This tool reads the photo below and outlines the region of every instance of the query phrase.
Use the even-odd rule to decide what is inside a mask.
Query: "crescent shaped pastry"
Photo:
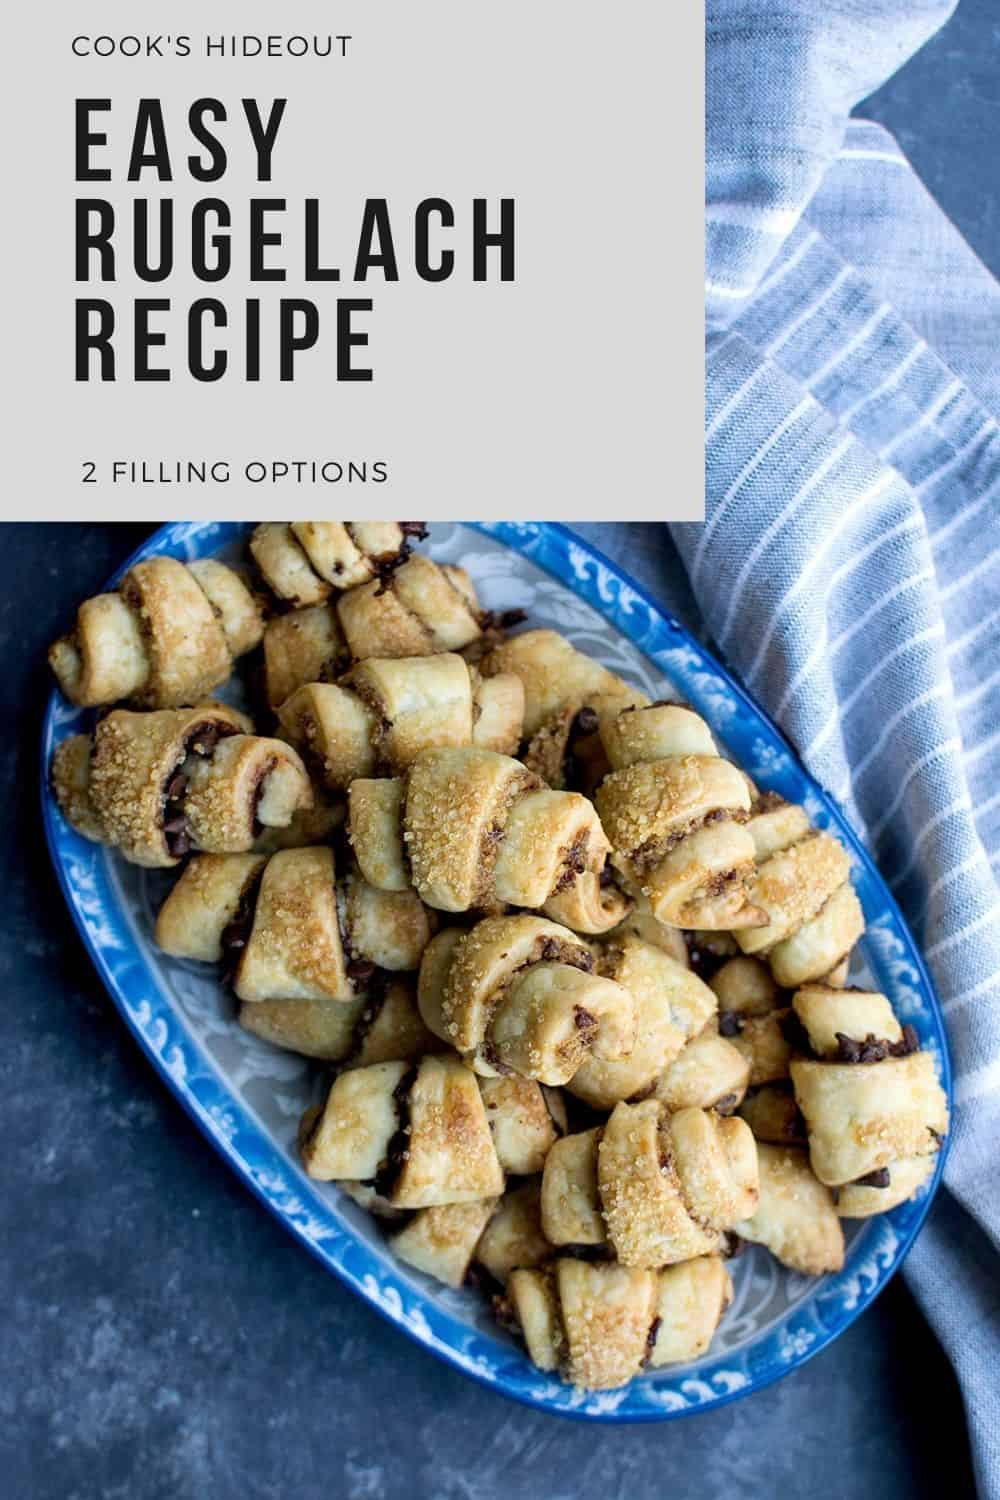
[[[205,704],[194,708],[140,713],[116,709],[98,722],[90,743],[88,771],[84,772],[85,743],[77,736],[67,751],[60,747],[53,758],[53,786],[63,812],[81,833],[114,845],[131,863],[172,868],[192,847],[207,852],[247,852],[265,828],[286,828],[298,812],[313,807],[313,795],[307,774],[296,752],[283,742],[251,735],[247,717],[221,704]]]
[[[778,1260],[795,1271],[814,1276],[841,1270],[844,1262],[844,1238],[831,1190],[819,1182],[811,1170],[806,1152],[792,1147],[758,1144],[759,1200],[753,1214],[735,1225],[735,1232],[743,1239],[765,1245]]]
[[[574,647],[568,640],[552,630],[531,630],[513,637],[493,649],[481,664],[484,674],[513,672],[522,680],[525,693],[524,733],[530,738],[538,734],[545,724],[568,708],[575,714],[583,706],[591,707],[599,721],[621,712],[623,708],[646,706],[649,701],[646,695]]]
[[[300,1134],[300,1152],[307,1173],[316,1179],[370,1182],[392,1207],[416,1209],[497,1197],[503,1190],[504,1180],[475,1075],[456,1057],[431,1055],[416,1063],[388,1062],[344,1072],[334,1081],[323,1109],[306,1111]]]
[[[585,1389],[617,1389],[646,1368],[693,1360],[708,1347],[733,1293],[728,1273],[718,1256],[705,1256],[659,1271],[561,1258],[540,1268],[511,1271],[499,1309],[502,1318],[517,1327],[535,1365]]]
[[[675,927],[731,930],[752,926],[766,919],[747,891],[753,872],[753,842],[743,824],[751,804],[749,784],[742,772],[719,756],[706,723],[693,711],[672,703],[624,711],[601,725],[601,736],[612,770],[595,793],[598,811],[614,851],[614,862],[631,886],[643,893],[656,920]]]
[[[266,1000],[240,1004],[239,1022],[243,1028],[271,1044],[319,1060],[337,1063],[342,1070],[395,1060],[412,1061],[436,1049],[438,1043],[422,1024],[416,1005],[412,983],[401,977],[382,976],[379,982],[370,981],[366,992],[350,1000]]]
[[[423,656],[439,652],[460,651],[481,638],[484,617],[468,575],[459,567],[440,565],[418,553],[386,576],[348,591],[335,603],[339,622],[353,659]]]
[[[452,1204],[419,1209],[401,1230],[390,1235],[389,1243],[400,1259],[427,1275],[449,1286],[460,1287],[466,1279],[477,1245],[497,1206],[497,1198],[488,1198],[477,1202]]]
[[[636,1038],[630,1053],[618,1059],[586,1058],[568,1084],[569,1091],[595,1109],[611,1110],[616,1103],[648,1093],[715,1013],[716,1001],[710,989],[694,974],[661,949],[626,933],[599,946],[596,972],[623,986],[634,999],[636,1018]]]
[[[593,954],[571,931],[545,919],[525,915],[487,918],[469,930],[447,929],[430,943],[422,960],[417,997],[424,1023],[484,1075],[512,1073],[558,1086],[572,1078],[587,1056],[616,1057],[629,1050],[635,1040],[635,1007],[631,994],[619,984],[595,973]]]
[[[393,889],[412,882],[425,903],[442,911],[461,912],[504,904],[541,909],[558,923],[589,933],[607,932],[621,921],[629,908],[625,896],[607,881],[608,841],[592,804],[579,794],[546,789],[519,762],[495,752],[474,747],[422,750],[415,759],[404,784],[385,779],[357,779],[349,792],[350,837],[360,866],[371,883],[390,882]]]
[[[197,703],[232,674],[234,660],[259,644],[264,628],[260,607],[237,572],[213,558],[187,564],[166,556],[155,556],[133,566],[115,591],[88,599],[79,607],[74,630],[52,644],[48,659],[65,696],[79,707],[100,707],[126,699],[146,708],[161,709]]]
[[[552,1257],[554,1249],[545,1237],[541,1225],[540,1177],[533,1177],[519,1186],[508,1189],[482,1233],[475,1250],[475,1260],[501,1286],[506,1286],[511,1271],[537,1267]]]
[[[806,1122],[811,1166],[818,1179],[829,1186],[870,1188],[873,1192],[890,1189],[897,1162],[906,1182],[914,1177],[913,1158],[933,1158],[948,1127],[947,1103],[931,1054],[919,1050],[914,1028],[900,1026],[885,996],[878,993],[812,984],[797,991],[792,1004],[802,1030],[802,1045],[809,1055],[794,1056],[790,1068],[796,1101]],[[871,1209],[873,1199],[867,1193],[858,1201]],[[885,1204],[894,1200],[887,1191]]]
[[[755,800],[746,828],[754,844],[756,871],[750,883],[750,899],[767,916],[763,925],[736,933],[742,951],[766,957],[777,983],[786,989],[826,977],[843,962],[864,930],[864,916],[850,881],[850,859],[845,849],[830,835],[813,829],[804,810],[769,792]]]
[[[474,745],[508,753],[516,749],[521,737],[522,700],[520,680],[512,675],[485,680],[457,654],[445,653],[408,660],[371,658],[359,664],[336,684],[316,682],[300,687],[278,710],[282,731],[315,768],[320,782],[332,790],[345,790],[357,777],[396,776],[406,772],[422,750],[437,747]]]
[[[422,523],[378,522],[263,522],[254,529],[249,548],[267,585],[276,596],[294,609],[319,604],[335,592],[348,590],[378,577],[386,577],[408,557],[412,538],[426,535]]]
[[[413,892],[389,893],[376,890],[350,869],[338,878],[332,848],[315,846],[278,852],[273,855],[196,855],[188,864],[161,908],[154,933],[159,947],[174,956],[210,962],[229,961],[236,995],[246,1003],[351,1001],[370,990],[376,971],[415,971],[434,929],[432,917]],[[322,1025],[319,1013],[302,1022],[305,1036]],[[290,1027],[292,1014],[275,1022]]]
[[[633,1105],[617,1104],[605,1126],[556,1143],[546,1160],[542,1186],[542,1221],[545,1234],[553,1244],[607,1244],[623,1266],[660,1267],[716,1251],[721,1245],[723,1232],[753,1212],[757,1201],[757,1151],[750,1129],[739,1118],[723,1118],[711,1112],[689,1108],[670,1115],[659,1101],[649,1099]]]

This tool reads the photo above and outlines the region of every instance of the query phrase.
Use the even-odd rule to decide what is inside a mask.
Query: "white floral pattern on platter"
[[[63,821],[48,790],[47,771],[53,744],[84,726],[87,719],[53,692],[43,732],[43,809],[50,848],[68,903],[112,996],[151,1059],[224,1157],[272,1210],[325,1264],[393,1322],[463,1371],[528,1404],[604,1421],[656,1420],[713,1407],[767,1384],[822,1348],[865,1308],[899,1264],[921,1223],[940,1173],[916,1198],[884,1216],[850,1226],[845,1271],[817,1281],[788,1272],[755,1246],[733,1263],[735,1297],[709,1353],[694,1364],[645,1375],[623,1390],[603,1393],[576,1391],[535,1369],[518,1346],[498,1329],[479,1295],[441,1287],[395,1261],[370,1217],[335,1188],[311,1183],[300,1170],[294,1148],[297,1117],[319,1090],[321,1073],[307,1061],[269,1046],[233,1024],[233,1001],[204,966],[166,959],[152,944],[153,920],[170,878],[130,866],[78,837]],[[897,909],[865,851],[831,800],[812,782],[778,732],[698,642],[613,566],[564,529],[551,524],[434,525],[427,550],[437,559],[467,567],[487,608],[526,608],[532,625],[559,628],[578,646],[657,697],[672,690],[703,714],[726,749],[759,783],[805,805],[811,817],[843,838],[852,856],[855,884],[869,923],[860,965],[933,1051],[951,1092],[942,1018],[925,970]],[[246,528],[227,523],[181,523],[164,528],[148,541],[139,555],[165,551],[182,558],[242,553]]]

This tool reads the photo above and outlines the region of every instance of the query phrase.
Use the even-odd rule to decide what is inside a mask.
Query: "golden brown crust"
[[[48,657],[65,695],[78,706],[99,707],[128,698],[149,708],[168,708],[197,702],[229,676],[235,658],[256,646],[263,627],[259,606],[233,569],[212,558],[187,565],[163,555],[136,564],[122,581],[119,591],[92,597],[80,606],[73,632],[54,643]]]
[[[330,843],[334,834],[346,822],[346,802],[313,786],[313,807],[298,809],[286,827],[261,827],[253,843],[253,852],[267,855],[286,849]]]
[[[406,537],[398,522],[312,522],[291,522],[291,530],[316,574],[336,589],[343,590],[357,586],[370,580],[380,567],[392,566],[405,551]]]
[[[306,1171],[316,1178],[373,1184],[380,1198],[393,1208],[418,1209],[499,1197],[504,1183],[475,1076],[454,1057],[426,1056],[414,1065],[406,1062],[386,1062],[342,1071],[334,1082],[322,1111],[306,1111],[300,1131],[300,1150]]]
[[[761,1015],[749,1015],[738,1018],[739,1030],[724,1033],[731,1044],[749,1064],[749,1086],[753,1088],[785,1079],[789,1076],[789,1066],[792,1050],[786,1036],[785,1028],[790,1014],[788,1007]]]
[[[358,660],[374,657],[420,656],[442,651],[459,651],[481,636],[480,614],[473,595],[471,600],[452,569],[443,568],[425,556],[414,555],[383,580],[372,581],[342,595],[337,603],[338,617],[353,657]]]
[[[389,572],[408,556],[409,539],[401,522],[353,522],[299,521],[260,523],[253,532],[249,547],[266,583],[277,596],[295,609],[317,605],[336,592],[352,589]]]
[[[511,671],[521,679],[525,692],[524,733],[530,737],[535,735],[545,721],[571,704],[576,708],[586,704],[593,707],[601,718],[630,705],[644,705],[649,701],[643,693],[573,647],[568,640],[551,630],[532,630],[514,637],[498,646],[484,659],[482,669],[485,675]]]
[[[706,1112],[689,1108],[669,1117],[658,1102],[652,1099],[635,1105],[618,1104],[608,1121],[598,1150],[598,1190],[609,1239],[620,1262],[627,1265],[662,1266],[710,1252],[718,1246],[720,1232],[733,1224],[741,1206],[755,1196],[755,1181],[744,1182],[746,1162],[733,1160],[729,1134],[731,1126],[753,1140],[742,1121],[722,1120]],[[746,1150],[741,1134],[733,1137]]]
[[[648,1353],[648,1343],[657,1301],[657,1277],[651,1272],[610,1264],[588,1264],[578,1260],[560,1259],[555,1264],[555,1282],[566,1345],[564,1376],[572,1384],[588,1389],[619,1388],[641,1371]]]
[[[759,867],[752,883],[752,899],[767,915],[768,922],[742,936],[741,945],[748,953],[769,951],[815,917],[827,900],[842,886],[849,876],[850,864],[846,851],[836,840],[821,832],[812,832],[796,844],[775,853]]]
[[[869,1038],[894,1044],[900,1043],[903,1036],[902,1029],[887,998],[881,993],[854,988],[850,989],[813,983],[800,988],[793,997],[793,1009],[807,1036],[810,1050],[817,1058],[837,1059],[841,1049],[840,1038],[845,1037],[860,1044],[865,1043]]]
[[[417,1212],[405,1227],[389,1239],[397,1256],[416,1269],[452,1287],[459,1287],[464,1282],[478,1242],[496,1207],[497,1199],[491,1198],[480,1201],[425,1208]]]
[[[79,707],[95,707],[133,697],[147,684],[150,670],[150,662],[138,614],[128,605],[119,593],[108,593],[85,600],[79,607],[74,630],[53,643],[48,654],[49,663],[65,696]]]
[[[265,690],[269,706],[276,710],[301,687],[311,683],[332,681],[349,666],[349,652],[334,609],[325,603],[273,617],[267,624],[263,639]]]
[[[484,1074],[510,1071],[557,1086],[569,1080],[588,1054],[618,1056],[634,1043],[635,1013],[633,998],[621,985],[594,973],[592,953],[572,932],[544,919],[526,915],[486,918],[467,932],[443,932],[428,946],[422,963],[418,994],[424,1022]]]
[[[655,1310],[655,1332],[648,1360],[650,1368],[690,1361],[697,1358],[707,1350],[724,1313],[732,1300],[733,1290],[728,1270],[719,1256],[705,1255],[662,1269],[657,1274],[657,1298]]]
[[[566,1136],[553,1144],[544,1164],[540,1203],[542,1228],[549,1241],[558,1245],[604,1245],[607,1241],[607,1231],[602,1213],[598,1185],[598,1154],[602,1132],[600,1126],[590,1130]]]
[[[385,778],[375,779],[359,778],[351,784],[348,794],[348,820],[349,838],[360,868],[367,881],[380,890],[398,892],[411,889],[410,869],[404,838],[403,817],[405,790],[403,782],[397,779]]]
[[[619,890],[602,884],[609,846],[592,804],[578,794],[547,790],[517,760],[472,746],[420,750],[410,769],[405,788],[402,783],[358,778],[349,789],[351,836],[360,865],[373,885],[391,879],[399,889],[410,880],[426,904],[440,910],[458,912],[504,904],[545,910],[547,914],[587,933],[605,932],[619,923],[629,907]]]
[[[492,1217],[487,1224],[475,1249],[475,1259],[500,1285],[506,1285],[510,1273],[523,1268],[534,1269],[546,1261],[553,1255],[553,1247],[545,1237],[541,1223],[540,1178],[534,1177],[527,1182],[505,1193]]]
[[[724,1230],[753,1209],[757,1199],[756,1147],[744,1122],[696,1109],[684,1109],[670,1116],[655,1099],[634,1104],[618,1104],[604,1127],[560,1140],[551,1148],[543,1173],[541,1205],[544,1233],[553,1244],[602,1244],[607,1240],[621,1265],[658,1268],[717,1250]]]
[[[671,1113],[686,1108],[716,1108],[719,1113],[732,1113],[742,1101],[749,1081],[749,1063],[727,1039],[719,1035],[710,1023],[700,1034],[689,1041],[658,1080],[653,1090],[653,1097],[661,1101]]]
[[[314,800],[306,769],[296,751],[282,741],[250,735],[232,735],[220,741],[209,757],[193,756],[185,769],[187,784],[183,805],[188,835],[194,848],[217,853],[233,853],[251,850],[260,827],[287,826],[297,811],[310,809]]]
[[[240,1004],[238,1021],[245,1030],[278,1047],[323,1061],[340,1062],[348,1057],[354,1046],[359,1023],[368,1003],[367,996],[359,996],[353,1000],[268,1000],[248,1002]],[[402,1050],[393,1052],[393,1058],[376,1060],[405,1060],[409,1054]]]
[[[720,1012],[731,1012],[743,1017],[764,1015],[784,1004],[779,988],[768,966],[760,960],[740,955],[727,960],[707,981],[717,997]]]
[[[588,1389],[613,1389],[625,1384],[642,1370],[650,1353],[659,1285],[655,1273],[611,1264],[590,1264],[564,1257],[538,1269],[517,1269],[509,1276],[504,1303],[521,1328],[531,1360],[543,1370],[554,1371],[576,1386]]]
[[[51,772],[52,787],[62,813],[74,829],[84,837],[96,842],[107,842],[107,835],[102,821],[93,804],[90,787],[92,760],[92,736],[78,733],[60,742],[53,752]]]
[[[261,642],[264,631],[264,621],[260,604],[240,574],[234,569],[214,558],[204,558],[189,562],[186,566],[206,596],[222,628],[231,657],[238,658],[256,647]]]
[[[455,1057],[435,1055],[422,1060],[409,1095],[409,1133],[403,1161],[391,1198],[395,1206],[415,1208],[450,1202],[465,1202],[499,1195],[503,1191],[504,1177],[493,1142],[475,1075]]]
[[[198,702],[231,673],[232,659],[224,632],[205,593],[185,565],[170,557],[155,557],[134,566],[121,582],[121,596],[139,616],[150,664],[148,679],[139,696],[145,704],[171,706]]]
[[[384,1165],[393,1139],[399,1127],[399,1110],[396,1092],[410,1071],[410,1063],[393,1061],[341,1073],[334,1081],[322,1108],[306,1110],[299,1132],[299,1149],[303,1165],[308,1175],[318,1180],[374,1181]]]
[[[267,862],[266,857],[252,853],[239,854],[201,854],[190,860],[160,910],[154,932],[155,941],[162,950],[174,956],[206,962],[220,962],[223,957],[222,937],[224,932],[253,892]]]
[[[242,1027],[277,1046],[317,1059],[339,1063],[345,1070],[391,1061],[413,1061],[435,1049],[437,1043],[421,1024],[411,984],[399,978],[350,1000],[277,1000],[242,1003],[238,1017]]]
[[[751,1217],[736,1223],[735,1230],[742,1238],[765,1245],[783,1264],[806,1275],[820,1275],[840,1270],[844,1262],[844,1239],[831,1192],[813,1175],[805,1150],[759,1143],[758,1147],[759,1201]]]
[[[472,742],[476,747],[511,756],[516,755],[522,737],[524,712],[524,689],[520,679],[513,673],[498,674],[486,679],[473,668],[469,668],[473,687],[473,719]]]
[[[691,971],[671,958],[667,953],[628,933],[603,945],[598,960],[598,972],[622,985],[632,996],[636,1010],[636,1039],[630,1052],[619,1059],[603,1060],[588,1056],[569,1083],[569,1091],[596,1109],[611,1109],[617,1102],[639,1096],[653,1087],[694,1036],[701,1032],[715,1011],[715,1000],[709,988]]]
[[[805,1124],[796,1103],[790,1080],[764,1085],[752,1090],[743,1101],[738,1112],[751,1128],[756,1140],[780,1145],[804,1145],[806,1137]]]
[[[565,1352],[565,1342],[557,1298],[554,1267],[544,1266],[538,1269],[513,1269],[508,1276],[506,1295],[500,1305],[507,1321],[516,1323],[525,1342],[529,1356],[537,1367],[546,1371],[557,1371]]]
[[[746,776],[718,756],[706,724],[691,711],[669,703],[625,712],[601,725],[601,737],[613,769],[595,793],[599,815],[615,851],[614,861],[627,883],[647,898],[653,917],[662,922],[683,928],[732,929],[751,926],[764,918],[747,893],[747,883],[753,872],[753,842],[742,823],[752,804]]]
[[[279,852],[267,862],[258,891],[252,926],[235,975],[234,988],[243,1001],[283,1000],[353,1000],[357,993],[348,976],[337,912],[333,850],[316,847]]]
[[[312,683],[299,687],[278,711],[284,734],[306,754],[326,786],[334,790],[346,788],[358,777],[404,774],[422,750],[487,742],[491,737],[516,746],[520,736],[520,721],[510,722],[500,698],[507,679],[493,679],[501,691],[493,693],[492,719],[477,738],[479,704],[474,699],[472,673],[463,659],[455,653],[443,653],[408,660],[371,658],[359,664],[336,684]]]
[[[850,883],[850,858],[840,844],[827,834],[812,829],[804,809],[769,793],[755,802],[747,828],[754,845],[757,868],[751,887],[752,898],[766,915],[765,924],[737,935],[742,950],[766,958],[778,984],[788,989],[838,973],[864,928],[863,911]]]
[[[549,1109],[542,1087],[535,1081],[512,1075],[504,1077],[480,1077],[479,1085],[498,1158],[505,1173],[516,1176],[526,1176],[541,1172],[547,1155],[561,1133]]]
[[[316,573],[288,522],[263,522],[256,527],[250,540],[250,550],[265,582],[276,595],[294,608],[319,604],[329,597],[332,587]]]
[[[412,977],[397,978],[367,993],[354,1035],[352,1047],[344,1062],[344,1067],[364,1067],[380,1062],[401,1059],[414,1061],[438,1049],[439,1043],[423,1024],[418,1010]]]
[[[91,768],[90,793],[95,814],[110,841],[132,862],[149,866],[173,867],[178,858],[170,852],[163,828],[166,788],[171,777],[180,769],[193,745],[196,751],[205,730],[211,737],[244,734],[251,728],[245,716],[221,704],[206,704],[193,708],[139,713],[118,709],[101,719],[95,729]]]
[[[531,778],[517,762],[488,751],[472,749],[428,750],[417,758],[410,775],[405,805],[404,832],[414,883],[423,900],[441,910],[459,912],[484,903],[493,895],[492,866],[510,806],[521,791],[531,787]]]
[[[802,1058],[791,1061],[791,1075],[797,1102],[807,1124],[812,1168],[819,1180],[831,1186],[845,1185],[891,1165],[901,1158],[933,1155],[948,1127],[947,1100],[937,1079],[933,1058],[927,1052],[915,1052],[903,1057],[887,1057],[875,1063],[839,1063]]]
[[[856,1182],[837,1188],[836,1212],[840,1218],[865,1218],[888,1211],[910,1198],[928,1180],[935,1170],[936,1160],[934,1154],[897,1158],[879,1179],[879,1186]]]
[[[370,961],[380,969],[395,972],[417,970],[424,952],[436,928],[436,917],[422,904],[414,891],[388,892],[372,887],[357,871],[345,874],[340,886],[344,942],[353,956]]]

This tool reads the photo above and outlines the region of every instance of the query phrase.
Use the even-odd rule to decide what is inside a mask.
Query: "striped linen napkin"
[[[962,1387],[981,1495],[1000,1497],[1000,692],[1000,290],[923,189],[890,134],[847,114],[942,23],[952,7],[943,0],[800,0],[709,0],[707,45],[706,374],[706,523],[676,525],[652,546],[642,527],[584,528],[703,630],[794,742],[812,773],[838,798],[874,854],[928,958],[946,1016],[956,1074],[956,1111],[944,1189],[904,1271],[955,1367]]]

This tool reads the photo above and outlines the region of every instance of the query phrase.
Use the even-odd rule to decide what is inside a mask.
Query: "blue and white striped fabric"
[[[945,19],[952,6],[942,0],[785,0],[708,0],[706,522],[671,528],[704,629],[866,837],[925,950],[945,1009],[956,1070],[957,1110],[943,1196],[907,1263],[907,1278],[954,1363],[963,1388],[981,1494],[1000,1497],[1000,588],[1000,289],[928,197],[890,136],[880,126],[847,120],[848,113]],[[601,542],[621,557],[635,541],[620,531]]]

